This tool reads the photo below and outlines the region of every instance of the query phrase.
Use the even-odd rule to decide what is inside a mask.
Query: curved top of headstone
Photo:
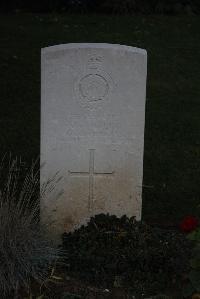
[[[93,48],[100,49],[107,49],[122,50],[140,54],[145,55],[147,55],[147,51],[144,49],[139,48],[125,45],[118,44],[100,43],[66,43],[68,44],[63,44],[51,46],[43,48],[42,47],[42,52],[50,52],[62,50],[75,49],[91,49],[89,48],[95,49]]]

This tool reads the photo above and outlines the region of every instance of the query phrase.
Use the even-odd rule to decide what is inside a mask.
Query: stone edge
[[[147,51],[144,49],[130,46],[118,44],[100,43],[69,43],[67,44],[61,44],[47,47],[41,48],[41,53],[44,54],[48,52],[52,52],[56,51],[72,49],[95,49],[107,49],[120,50],[129,51],[134,53],[141,54],[146,56],[147,55]]]

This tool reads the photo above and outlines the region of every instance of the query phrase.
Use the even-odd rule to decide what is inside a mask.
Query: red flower
[[[180,227],[181,231],[186,232],[190,232],[196,229],[199,223],[198,219],[192,216],[188,216],[184,218],[180,224]]]

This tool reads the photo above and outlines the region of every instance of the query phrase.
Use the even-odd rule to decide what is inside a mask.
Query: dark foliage
[[[153,13],[162,13],[167,14],[188,13],[186,14],[195,13],[200,13],[200,4],[198,0],[45,0],[41,1],[37,0],[33,1],[19,0],[2,0],[0,4],[0,9],[4,11],[25,10],[36,12],[52,12],[73,11],[84,12],[107,13],[125,14],[130,13],[142,13],[146,14]]]
[[[141,222],[136,222],[134,218],[128,218],[125,216],[118,218],[115,216],[100,214],[91,219],[87,226],[83,226],[73,233],[63,234],[63,248],[67,251],[69,270],[88,282],[103,286],[109,288],[113,286],[117,286],[130,287],[139,294],[148,292],[148,294],[163,291],[166,287],[170,287],[174,283],[176,284],[181,283],[181,278],[188,269],[188,261],[190,253],[190,245],[189,241],[185,239],[184,235],[174,230],[164,230],[151,227]]]

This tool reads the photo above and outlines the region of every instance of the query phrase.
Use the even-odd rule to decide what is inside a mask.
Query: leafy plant
[[[2,297],[10,294],[14,291],[16,292],[21,288],[28,288],[31,278],[41,283],[47,278],[52,264],[59,256],[61,252],[60,249],[56,248],[48,238],[46,234],[47,226],[39,224],[40,197],[48,195],[53,186],[53,184],[48,182],[43,186],[41,186],[41,195],[39,192],[39,186],[40,182],[39,173],[38,161],[34,162],[30,168],[25,169],[23,165],[19,159],[14,159],[5,156],[0,165],[0,243],[0,292]],[[58,178],[54,177],[54,184]]]
[[[127,216],[119,217],[101,214],[92,217],[87,226],[83,226],[73,233],[63,234],[63,246],[66,251],[68,257],[66,262],[69,264],[69,271],[72,271],[82,279],[102,286],[108,288],[116,285],[116,281],[123,287],[132,288],[135,294],[150,294],[154,295],[165,290],[175,284],[181,284],[183,273],[187,272],[189,268],[190,242],[185,238],[183,234],[173,230],[164,230],[146,225],[145,223],[135,221],[134,217],[129,219]]]

